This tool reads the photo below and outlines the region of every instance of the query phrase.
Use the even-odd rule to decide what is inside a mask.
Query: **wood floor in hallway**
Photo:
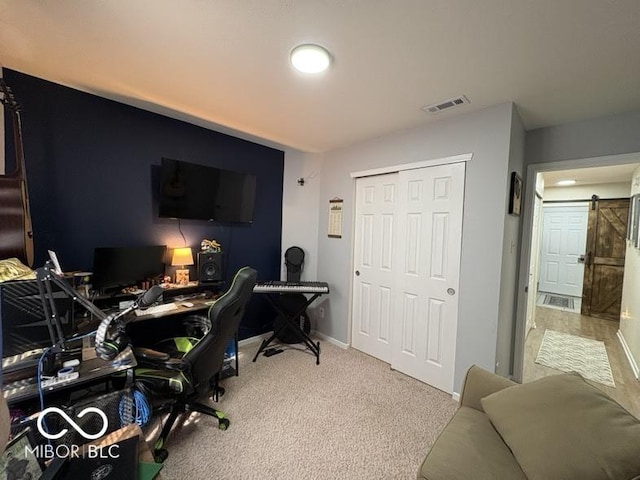
[[[609,395],[635,416],[640,419],[640,382],[635,377],[617,335],[619,324],[616,322],[594,318],[560,310],[542,307],[536,307],[535,318],[536,328],[530,331],[525,342],[525,351],[523,381],[528,382],[550,375],[559,374],[558,370],[535,363],[536,358],[546,329],[572,334],[605,342],[605,344],[616,386],[615,388],[594,382],[589,382]]]

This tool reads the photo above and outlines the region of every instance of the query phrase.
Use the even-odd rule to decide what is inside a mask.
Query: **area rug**
[[[604,342],[547,329],[545,333],[536,359],[536,363],[565,372],[576,371],[586,378],[611,387],[615,387],[614,380]]]
[[[557,309],[570,312],[579,313],[580,309],[574,297],[566,296],[562,295],[545,293],[541,293],[538,297],[537,301],[537,305],[539,306]]]

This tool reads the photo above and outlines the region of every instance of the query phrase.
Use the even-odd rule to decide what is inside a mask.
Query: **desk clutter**
[[[121,289],[123,271],[109,272],[99,262],[112,260],[122,268],[124,259],[138,253],[154,264],[165,247],[139,249],[96,249],[97,271],[65,275],[54,257],[35,273],[36,279],[0,286],[0,312],[11,355],[3,358],[3,397],[11,408],[12,430],[15,434],[28,429],[32,445],[83,445],[87,440],[112,435],[127,428],[144,426],[153,416],[169,413],[148,458],[162,464],[169,454],[166,443],[174,423],[186,412],[196,412],[212,417],[222,431],[232,424],[224,413],[201,401],[206,396],[217,402],[226,391],[221,380],[238,373],[238,328],[253,293],[263,295],[278,315],[270,338],[263,341],[253,361],[262,353],[267,357],[286,352],[275,343],[303,343],[319,362],[321,345],[310,337],[310,322],[306,310],[317,298],[330,292],[328,283],[300,280],[305,253],[298,247],[291,247],[285,255],[288,275],[286,281],[257,282],[258,272],[250,267],[239,268],[226,291],[221,293],[220,271],[201,272],[210,282],[169,283],[160,274]],[[60,468],[44,478],[75,478],[104,467],[104,463],[72,458],[54,463]],[[139,440],[121,438],[110,443],[133,453],[122,461],[127,473],[138,463]],[[198,257],[205,268],[211,260],[220,266],[220,245],[208,240]],[[28,313],[44,323],[37,335],[21,336],[18,327]],[[96,286],[100,294],[90,293]],[[117,478],[134,478],[121,474]]]

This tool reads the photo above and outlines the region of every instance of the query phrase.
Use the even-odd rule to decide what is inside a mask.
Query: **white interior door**
[[[395,225],[398,173],[359,178],[356,181],[356,198],[353,293],[352,328],[352,346],[386,362],[391,363],[391,323],[393,318],[394,268],[392,252],[394,248],[396,231]]]
[[[453,164],[400,172],[397,231],[402,232],[395,251],[397,257],[395,307],[391,364],[393,368],[445,391],[452,392],[453,388],[458,309],[458,296],[462,225],[465,163]]]
[[[547,205],[543,206],[542,248],[540,259],[540,280],[539,291],[578,297],[582,296],[584,264],[581,258],[585,253],[588,218],[588,203],[571,206],[559,206]]]
[[[458,294],[465,164],[457,163],[356,179],[356,190],[352,330],[352,346],[389,363],[396,369],[445,391],[452,393],[455,363],[455,349],[457,328]]]

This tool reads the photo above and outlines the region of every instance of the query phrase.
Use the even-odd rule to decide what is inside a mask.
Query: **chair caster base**
[[[226,418],[219,418],[219,423],[218,428],[221,430],[227,430],[230,424],[230,421]]]
[[[155,449],[153,453],[154,461],[157,463],[164,463],[164,462],[168,457],[168,451],[165,449]]]

